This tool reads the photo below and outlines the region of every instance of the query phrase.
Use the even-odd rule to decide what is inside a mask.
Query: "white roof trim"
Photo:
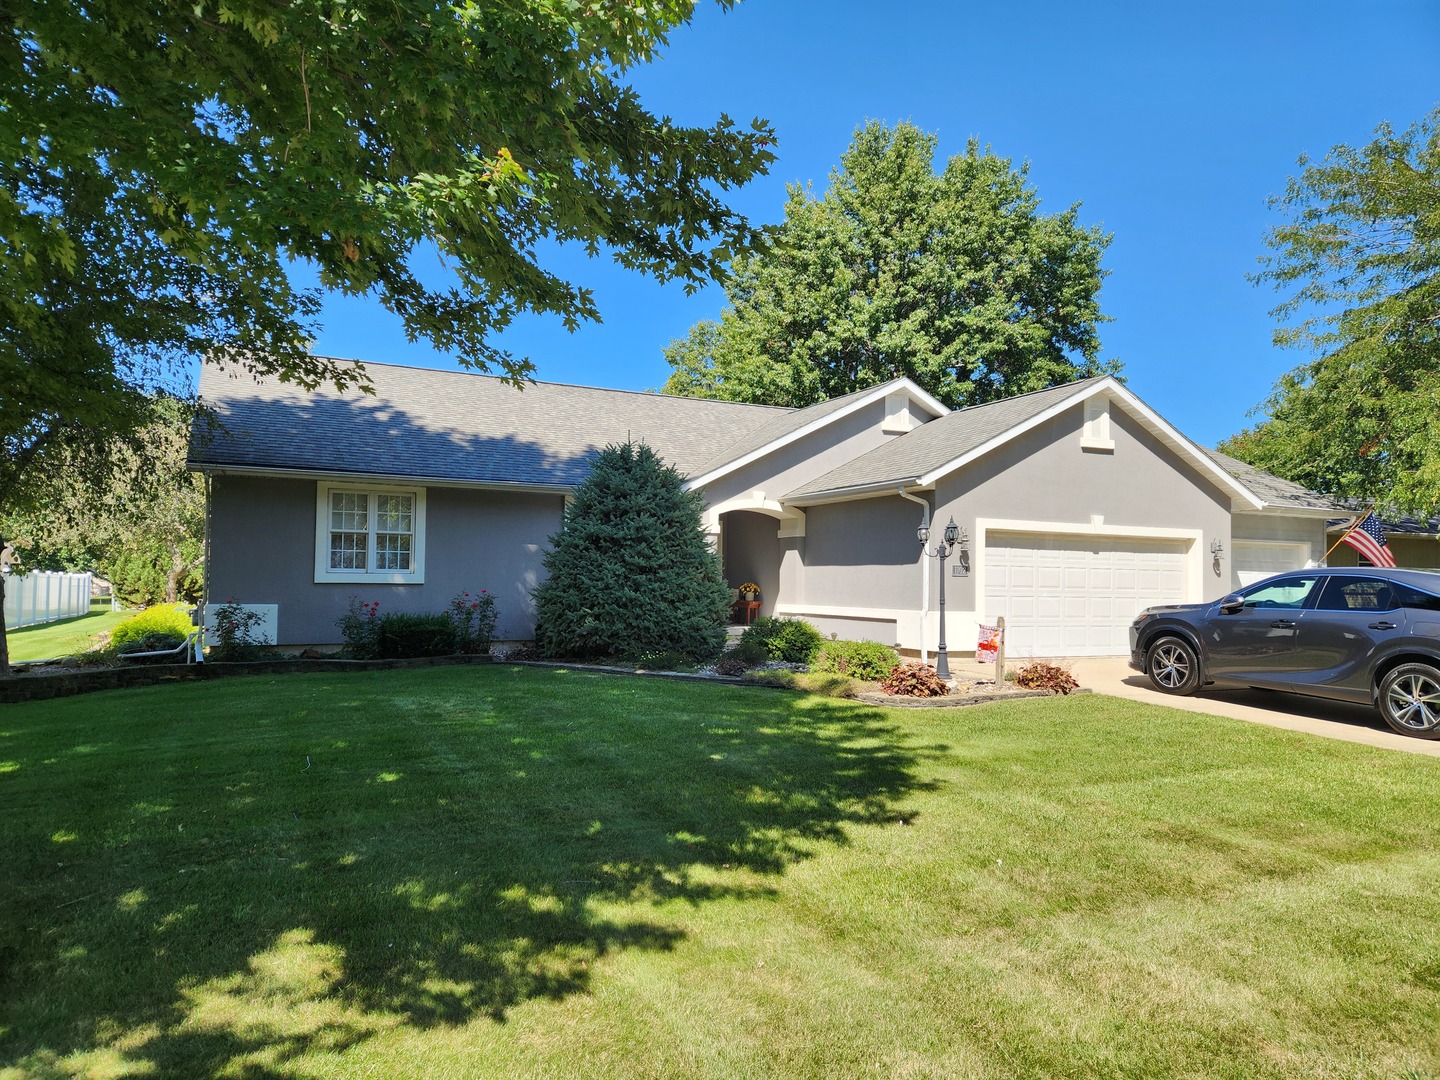
[[[1123,403],[1148,431],[1183,458],[1190,460],[1197,470],[1250,509],[1263,510],[1267,504],[1248,488],[1222,468],[1188,439],[1112,377],[1108,377],[1066,397],[1049,408],[997,435],[983,444],[921,476],[917,483],[927,486],[1053,418],[1073,406],[1099,394],[1108,394]]]
[[[687,482],[685,486],[687,490],[695,490],[809,435],[899,390],[905,390],[914,401],[938,418],[952,410],[907,378],[902,378],[880,384],[857,396],[852,402],[731,461]]]

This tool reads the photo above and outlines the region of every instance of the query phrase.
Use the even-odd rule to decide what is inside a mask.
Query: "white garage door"
[[[1185,541],[1146,541],[1127,538],[1049,536],[990,532],[986,552],[984,607],[988,617],[1005,616],[1008,658],[1121,655],[1129,652],[1128,628],[1137,613],[1147,606],[1185,602]]]
[[[1255,541],[1237,541],[1233,542],[1233,564],[1232,587],[1238,589],[1274,574],[1304,568],[1311,556],[1310,545],[1306,543]]]

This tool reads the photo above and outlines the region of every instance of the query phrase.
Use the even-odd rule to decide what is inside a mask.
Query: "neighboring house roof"
[[[1287,509],[1320,511],[1331,515],[1341,509],[1334,501],[1288,480],[1283,479],[1242,461],[1215,450],[1206,449],[1205,453],[1215,460],[1219,465],[1260,497],[1268,507]]]
[[[883,400],[896,391],[903,391],[934,418],[949,413],[949,408],[907,378],[902,377],[804,408],[785,411],[768,419],[736,443],[727,446],[698,469],[691,484],[696,487],[702,486],[725,474],[878,400]]]
[[[1376,511],[1383,531],[1386,535],[1409,536],[1420,538],[1440,537],[1440,520],[1405,517],[1381,509]],[[1371,509],[1371,503],[1361,500],[1344,498],[1335,500],[1334,509],[1347,512],[1349,516],[1327,521],[1327,531],[1342,533],[1355,523],[1356,518]]]
[[[1264,507],[1263,499],[1229,473],[1111,376],[1100,376],[953,412],[856,458],[784,495],[785,501],[802,503],[861,497],[904,486],[930,487],[939,479],[1089,398],[1102,393],[1121,403],[1151,433],[1242,504],[1256,510]]]
[[[537,382],[518,389],[492,376],[365,362],[375,395],[323,387],[312,392],[274,380],[232,375],[208,364],[202,369],[199,395],[218,415],[220,430],[192,440],[190,463],[194,468],[276,473],[295,472],[377,476],[509,486],[570,488],[585,478],[592,455],[606,445],[631,440],[648,444],[684,475],[714,457],[715,447],[735,443],[767,422],[793,412],[773,407]]]

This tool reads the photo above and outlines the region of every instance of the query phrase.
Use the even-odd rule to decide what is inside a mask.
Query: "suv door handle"
[[[1281,619],[1273,621],[1270,625],[1273,628],[1294,628],[1296,624],[1294,621],[1290,620]]]
[[[1382,630],[1389,630],[1397,628],[1397,624],[1382,620],[1368,624],[1369,629]]]

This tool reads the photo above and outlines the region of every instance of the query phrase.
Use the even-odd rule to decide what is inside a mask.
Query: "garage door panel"
[[[1232,545],[1232,589],[1239,589],[1274,574],[1304,568],[1310,564],[1311,548],[1308,542],[1284,542],[1235,540]]]
[[[986,566],[985,607],[988,620],[1004,615],[1007,625],[1007,653],[1014,657],[1068,655],[1121,655],[1128,651],[1128,626],[1138,611],[1151,605],[1185,602],[1186,541],[1155,541],[1113,537],[1070,537],[996,532],[987,535],[985,552]]]

